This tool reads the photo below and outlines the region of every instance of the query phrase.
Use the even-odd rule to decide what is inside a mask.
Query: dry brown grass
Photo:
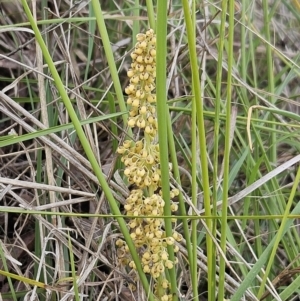
[[[41,270],[37,280],[50,285],[47,295],[39,290],[39,300],[71,300],[66,293],[73,290],[70,275],[70,239],[75,260],[76,272],[79,279],[79,293],[90,296],[90,300],[147,300],[139,288],[135,293],[128,288],[134,277],[118,264],[115,248],[115,240],[120,235],[118,227],[113,218],[100,218],[72,216],[71,213],[110,214],[109,207],[87,160],[73,132],[62,131],[0,148],[0,206],[8,211],[0,213],[0,232],[1,246],[10,272],[33,280]],[[12,25],[28,22],[19,0],[10,1],[0,0],[0,25],[8,27],[0,29],[0,136],[8,135],[13,129],[18,136],[69,122],[69,117],[62,104],[50,75],[38,56],[35,39],[26,24],[13,29]],[[51,19],[66,17],[89,17],[88,4],[80,0],[77,5],[70,6],[69,1],[49,1],[49,7],[37,11],[37,20],[51,20],[40,27],[57,68],[82,119],[108,114],[108,97],[115,97],[111,91],[111,78],[98,32],[89,33],[88,22],[76,23],[52,24]],[[299,21],[286,6],[280,4],[270,25],[276,48],[274,67],[277,78],[276,84],[282,101],[280,107],[299,114],[299,73],[289,79],[289,64],[283,62],[298,58],[300,43]],[[121,121],[119,125],[119,138],[111,133],[113,121],[104,121],[85,127],[86,134],[116,198],[123,205],[129,190],[115,171],[116,156],[113,150],[113,139],[123,139]],[[109,11],[113,4],[106,3],[103,9],[107,11],[107,24],[121,78],[125,87],[127,83],[125,72],[129,63],[126,55],[132,46],[130,39],[132,20],[123,17],[128,13],[122,10]],[[170,36],[170,63],[168,71],[172,79],[170,83],[170,97],[176,99],[191,94],[190,74],[185,43],[174,34]],[[214,27],[203,29],[204,14],[207,20],[212,17],[207,6],[201,0],[198,29],[199,56],[205,59],[202,66],[214,83],[215,77],[218,36],[213,35]],[[248,89],[245,82],[246,94],[254,104],[253,93],[268,97],[263,90],[266,85],[266,46],[262,43],[255,48],[255,64],[258,74],[258,89]],[[253,20],[241,20],[238,11],[235,49],[236,61],[240,59],[240,22],[245,22],[248,32],[261,32],[263,25],[260,2],[255,0],[250,15]],[[183,243],[180,259],[182,294],[189,296],[189,281],[185,263],[186,250]],[[182,134],[189,144],[190,116],[181,116],[174,125],[175,133]],[[227,272],[227,291],[232,294],[239,285],[239,275]],[[47,210],[70,214],[66,216],[20,213],[20,208],[42,211]],[[15,291],[29,292],[33,288],[24,281],[12,280]],[[0,294],[12,292],[6,276],[0,275]],[[212,108],[214,100],[212,90],[208,85],[204,94],[207,108]],[[285,154],[295,152],[289,145],[283,145],[279,153],[279,162],[287,160]],[[206,256],[199,251],[199,265],[205,275],[206,269]],[[213,138],[208,134],[208,154],[213,151]],[[38,70],[45,72],[43,84],[38,81]],[[169,15],[180,18],[180,6]],[[179,152],[182,167],[188,168],[183,155]],[[207,121],[207,133],[212,132],[213,122]],[[279,261],[286,261],[286,254],[278,253]],[[206,282],[202,279],[199,286],[205,290]],[[4,262],[0,261],[0,270],[5,270]],[[247,84],[252,85],[252,78],[247,78]],[[252,296],[248,293],[247,300],[254,300]],[[247,235],[251,239],[253,234],[251,230]],[[42,118],[46,115],[50,117],[48,121]],[[90,49],[92,54],[90,61],[88,57]],[[170,30],[174,29],[170,20]],[[89,45],[89,36],[93,41]],[[205,300],[205,295],[198,300]],[[37,8],[42,4],[39,0]],[[218,16],[212,23],[217,22]]]

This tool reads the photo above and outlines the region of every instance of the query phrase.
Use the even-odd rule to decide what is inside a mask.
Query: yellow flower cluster
[[[122,155],[121,161],[124,163],[125,167],[124,175],[128,178],[129,183],[134,184],[142,188],[152,186],[156,190],[160,185],[160,181],[159,156],[159,145],[150,144],[146,149],[143,139],[134,143],[128,140],[123,143],[123,145],[118,148],[118,153]]]
[[[131,237],[141,257],[141,261],[144,272],[150,274],[155,280],[154,293],[160,301],[172,300],[172,296],[168,294],[169,284],[165,276],[165,269],[171,269],[177,262],[177,258],[174,263],[170,259],[166,248],[170,245],[174,246],[174,252],[179,251],[175,241],[180,241],[183,237],[175,230],[172,237],[167,237],[165,232],[163,215],[165,203],[160,193],[161,187],[161,173],[159,167],[159,146],[157,140],[156,96],[154,92],[156,72],[156,36],[151,28],[144,34],[138,34],[135,49],[131,55],[132,61],[131,68],[127,71],[130,82],[125,91],[129,96],[127,102],[130,107],[130,116],[128,122],[129,127],[138,127],[143,138],[137,141],[126,140],[116,151],[121,155],[121,161],[125,164],[124,174],[128,179],[129,183],[135,184],[136,189],[132,189],[124,207],[127,215],[131,217],[128,223]],[[124,241],[120,239],[116,243],[118,247],[118,256],[121,263],[129,265],[132,269],[136,269],[135,262],[131,260],[128,247]],[[173,188],[170,192],[170,199],[177,197],[180,191]],[[172,201],[171,208],[172,213],[178,210],[178,205]]]
[[[125,207],[128,216],[133,216],[137,218],[130,219],[128,225],[130,229],[131,236],[138,250],[141,251],[141,259],[144,272],[151,274],[153,278],[157,278],[164,272],[165,268],[172,269],[174,263],[168,259],[167,245],[174,245],[174,251],[179,251],[178,246],[173,244],[177,241],[181,241],[182,235],[175,231],[174,232],[172,237],[166,237],[166,234],[163,228],[163,218],[158,218],[163,215],[164,202],[162,198],[159,194],[154,194],[149,197],[143,197],[144,192],[140,189],[131,190],[131,193],[127,200]],[[125,256],[129,251],[124,241],[120,239],[117,244],[120,249],[121,258]],[[177,204],[174,203],[172,207],[172,211],[177,211]],[[135,266],[133,261],[128,262],[130,267],[135,268]],[[177,190],[172,193],[178,194]],[[139,218],[139,216],[144,216],[144,218]]]
[[[125,88],[125,93],[129,95],[126,103],[132,107],[129,113],[130,116],[127,124],[131,127],[137,126],[139,128],[144,129],[145,133],[153,137],[155,137],[157,130],[156,110],[154,105],[156,101],[156,95],[151,92],[155,89],[156,65],[156,37],[153,30],[149,30],[144,34],[137,34],[137,42],[135,46],[135,50],[131,53],[132,62],[131,67],[128,71],[127,74],[130,79],[130,84]]]

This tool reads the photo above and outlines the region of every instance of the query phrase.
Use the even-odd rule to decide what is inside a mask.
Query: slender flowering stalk
[[[149,29],[145,34],[138,34],[135,48],[131,55],[132,60],[131,67],[127,72],[130,82],[125,91],[128,96],[127,103],[130,107],[128,126],[139,128],[140,141],[127,140],[116,150],[121,156],[121,160],[125,166],[124,173],[130,183],[136,188],[131,190],[124,207],[127,215],[131,217],[128,223],[132,239],[141,257],[141,261],[144,272],[151,275],[154,280],[154,295],[161,301],[172,300],[172,296],[169,292],[170,284],[166,278],[165,270],[172,268],[177,262],[177,258],[172,262],[167,251],[167,245],[173,245],[176,253],[178,248],[174,241],[180,241],[183,237],[175,230],[172,237],[166,237],[163,215],[165,203],[161,195],[161,177],[159,157],[159,145],[157,137],[156,97],[155,93],[156,63],[156,37],[153,30]],[[116,243],[118,247],[118,256],[121,263],[135,270],[135,265],[130,256],[129,250],[124,240],[120,239]],[[171,200],[179,194],[178,189],[170,189]],[[178,205],[172,201],[171,212],[177,211]],[[177,222],[174,217],[173,222]]]

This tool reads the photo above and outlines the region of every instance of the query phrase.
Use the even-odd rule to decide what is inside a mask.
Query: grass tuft
[[[1,1],[0,22],[0,158],[0,292],[3,300],[21,300],[35,297],[43,301],[87,298],[91,300],[204,300],[297,300],[300,287],[299,272],[299,152],[300,112],[298,103],[300,64],[299,5],[297,1],[214,1],[96,1],[15,1]],[[136,249],[128,226],[133,219],[126,212],[130,192],[135,189],[124,175],[124,163],[116,153],[119,147],[129,140],[138,141],[143,130],[127,127],[130,110],[125,92],[130,80],[126,74],[132,62],[131,55],[135,47],[137,33],[145,33],[151,27],[157,33],[156,111],[158,118],[158,139],[162,187],[162,195],[166,206],[162,215],[161,233],[181,235],[173,247],[168,246],[168,257],[176,264],[164,274],[170,284],[168,296],[155,288],[156,281],[144,271],[141,255]],[[119,260],[120,251],[115,245],[120,239],[125,240],[138,274]],[[176,206],[170,199],[170,191],[179,191],[175,198]],[[148,214],[137,218],[142,220],[156,217]],[[162,287],[166,283],[161,277],[158,281]]]

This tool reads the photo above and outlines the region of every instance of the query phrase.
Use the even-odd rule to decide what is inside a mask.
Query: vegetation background
[[[161,143],[166,142],[161,155],[168,153],[174,169],[173,178],[169,179],[168,164],[162,163],[163,186],[176,185],[181,189],[176,229],[185,237],[179,245],[178,264],[168,277],[176,276],[172,286],[173,300],[300,300],[299,174],[300,146],[299,87],[300,5],[297,0],[186,1],[134,0],[130,1],[0,0],[0,298],[6,300],[154,300],[151,294],[152,281],[139,273],[137,289],[133,292],[131,284],[136,280],[132,271],[118,263],[115,242],[120,236],[128,239],[123,205],[130,188],[124,179],[122,165],[116,153],[117,147],[127,136],[125,88],[128,84],[127,71],[131,63],[130,54],[136,42],[135,35],[151,27],[157,30],[158,52],[157,76],[158,110],[166,119],[159,119]]]

